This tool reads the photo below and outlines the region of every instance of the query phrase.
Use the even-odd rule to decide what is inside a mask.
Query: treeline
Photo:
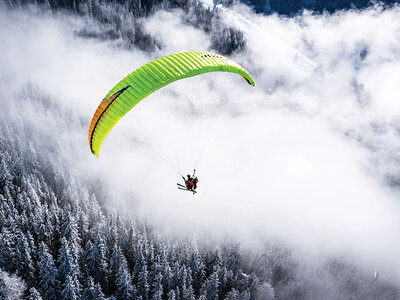
[[[0,0],[6,8],[36,7],[49,12],[60,12],[64,11],[84,17],[87,21],[82,29],[76,32],[77,36],[84,38],[114,41],[116,46],[128,49],[136,48],[148,52],[152,52],[163,48],[163,42],[146,31],[143,25],[144,19],[160,10],[182,9],[184,13],[181,18],[184,24],[201,29],[211,35],[211,50],[224,55],[231,55],[246,49],[246,38],[239,28],[233,27],[223,22],[220,15],[221,11],[217,6],[207,7],[196,0],[121,0],[115,1],[103,0]],[[275,13],[287,16],[293,16],[307,9],[316,13],[333,12],[340,10],[356,8],[361,9],[377,3],[367,0],[337,0],[331,1],[321,0],[222,0],[214,3],[221,3],[227,6],[241,2],[246,3],[258,13],[270,14]],[[400,0],[385,0],[378,2],[385,6],[389,6],[400,2]]]
[[[148,16],[160,8],[168,9],[179,8],[186,9],[197,4],[199,1],[191,0],[118,0],[115,1],[105,0],[16,0],[3,0],[4,3],[11,7],[17,7],[28,4],[38,5],[42,5],[52,9],[66,9],[74,12],[80,14],[90,13],[95,16],[100,7],[110,5],[119,5],[127,9],[135,17],[144,17]],[[222,4],[226,6],[241,2],[245,3],[254,8],[257,13],[271,14],[274,13],[290,16],[298,13],[305,9],[318,13],[327,12],[332,13],[339,10],[352,9],[362,9],[373,5],[380,4],[384,6],[390,6],[400,2],[399,0],[382,0],[378,1],[364,0],[221,0],[219,1],[214,1],[214,4]],[[203,10],[205,16],[209,9],[205,8],[200,4]]]
[[[114,41],[117,46],[129,49],[136,48],[148,52],[156,51],[163,48],[163,42],[147,32],[143,25],[144,19],[159,10],[183,9],[184,13],[182,17],[182,22],[187,25],[202,29],[211,35],[211,50],[224,55],[230,55],[235,52],[244,50],[246,42],[243,33],[238,29],[225,24],[220,17],[220,10],[216,7],[206,7],[196,0],[121,0],[115,1],[103,0],[0,0],[7,8],[28,8],[32,6],[48,12],[59,12],[66,11],[81,16],[87,20],[85,27],[75,33],[80,37],[84,38]]]

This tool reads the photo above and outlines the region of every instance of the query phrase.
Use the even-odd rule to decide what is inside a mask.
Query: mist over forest
[[[400,92],[400,7],[397,1],[194,1],[18,0],[0,0],[0,265],[0,299],[139,299],[144,300],[341,299],[400,299],[400,204],[399,200]],[[98,159],[91,153],[88,143],[88,129],[95,110],[108,91],[127,74],[154,59],[170,54],[194,50],[209,51],[229,57],[249,71],[257,85],[251,88],[239,75],[214,73],[176,82],[152,94],[120,120],[105,141]],[[197,195],[178,190],[175,184],[195,167],[200,181]]]

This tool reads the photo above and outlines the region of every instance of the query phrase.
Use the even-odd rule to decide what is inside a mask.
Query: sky
[[[251,87],[239,76],[227,73],[209,74],[177,82],[149,96],[122,119],[106,139],[97,158],[90,152],[87,135],[91,118],[100,101],[117,82],[135,69],[157,57],[188,50],[210,50],[211,35],[181,22],[183,12],[179,10],[159,11],[144,21],[145,30],[162,43],[163,48],[152,53],[118,48],[116,42],[84,39],[75,33],[89,25],[87,20],[75,16],[0,10],[0,81],[2,116],[12,122],[22,123],[29,128],[40,152],[51,155],[53,147],[61,150],[58,155],[71,172],[89,182],[99,179],[107,196],[106,205],[124,210],[134,210],[149,219],[159,230],[178,235],[209,236],[239,240],[250,249],[271,242],[282,243],[308,257],[341,256],[372,272],[377,268],[382,278],[400,285],[400,204],[398,195],[400,128],[400,71],[400,7],[384,10],[378,6],[362,11],[351,11],[320,15],[305,14],[292,18],[256,15],[243,4],[221,11],[223,23],[241,30],[246,38],[247,49],[230,57],[252,73],[256,87]],[[197,195],[177,190],[176,183],[181,181],[180,175],[191,173],[194,166],[200,180]]]

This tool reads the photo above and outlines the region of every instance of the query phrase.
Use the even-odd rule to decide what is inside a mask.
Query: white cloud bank
[[[304,15],[293,19],[255,15],[241,6],[224,12],[225,22],[244,30],[247,40],[247,52],[232,57],[254,74],[256,88],[249,87],[240,77],[229,74],[211,74],[179,82],[153,94],[122,120],[106,139],[98,160],[91,154],[87,142],[87,131],[90,120],[100,100],[122,77],[153,58],[142,52],[113,49],[107,42],[84,41],[74,36],[73,31],[85,25],[82,20],[70,17],[39,17],[17,12],[0,12],[0,41],[3,50],[0,59],[2,89],[17,90],[29,82],[52,96],[57,105],[72,113],[82,123],[65,126],[66,118],[35,110],[29,105],[22,107],[11,98],[0,98],[1,103],[11,115],[19,114],[50,135],[55,135],[63,143],[65,159],[73,169],[85,176],[96,173],[109,189],[111,205],[138,209],[165,230],[175,232],[209,232],[219,236],[234,236],[248,244],[274,240],[311,253],[335,254],[347,256],[370,269],[377,267],[383,277],[400,278],[400,212],[398,192],[383,185],[385,175],[397,175],[396,152],[400,144],[398,131],[400,108],[399,70],[400,62],[400,9],[355,11],[321,16]],[[208,49],[211,38],[198,29],[182,25],[179,21],[180,11],[158,12],[148,20],[146,29],[162,41],[165,47],[157,56],[193,49]],[[190,172],[193,165],[191,158],[202,151],[192,144],[203,141],[207,143],[198,166],[199,192],[196,196],[176,190],[176,183],[181,178],[168,167],[151,157],[159,149],[168,149],[176,153],[163,157],[173,160],[183,173]],[[200,99],[210,100],[217,106],[211,122],[203,115],[187,119],[183,113],[191,104],[209,114],[208,106],[200,106]],[[150,132],[150,136],[137,128],[137,120]],[[186,129],[192,125],[198,130],[192,138]]]

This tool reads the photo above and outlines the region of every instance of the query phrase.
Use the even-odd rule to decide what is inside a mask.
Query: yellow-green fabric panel
[[[217,54],[203,51],[193,51],[175,54],[157,59],[139,68],[124,78],[108,93],[103,101],[105,101],[117,93],[121,94],[113,99],[104,110],[99,110],[98,115],[101,111],[101,115],[98,119],[93,118],[89,134],[89,141],[92,152],[98,157],[100,147],[106,136],[119,120],[133,107],[144,98],[150,94],[174,81],[209,72],[214,72],[219,71],[236,73],[244,77],[248,83],[254,86],[254,81],[249,72],[230,59]]]

